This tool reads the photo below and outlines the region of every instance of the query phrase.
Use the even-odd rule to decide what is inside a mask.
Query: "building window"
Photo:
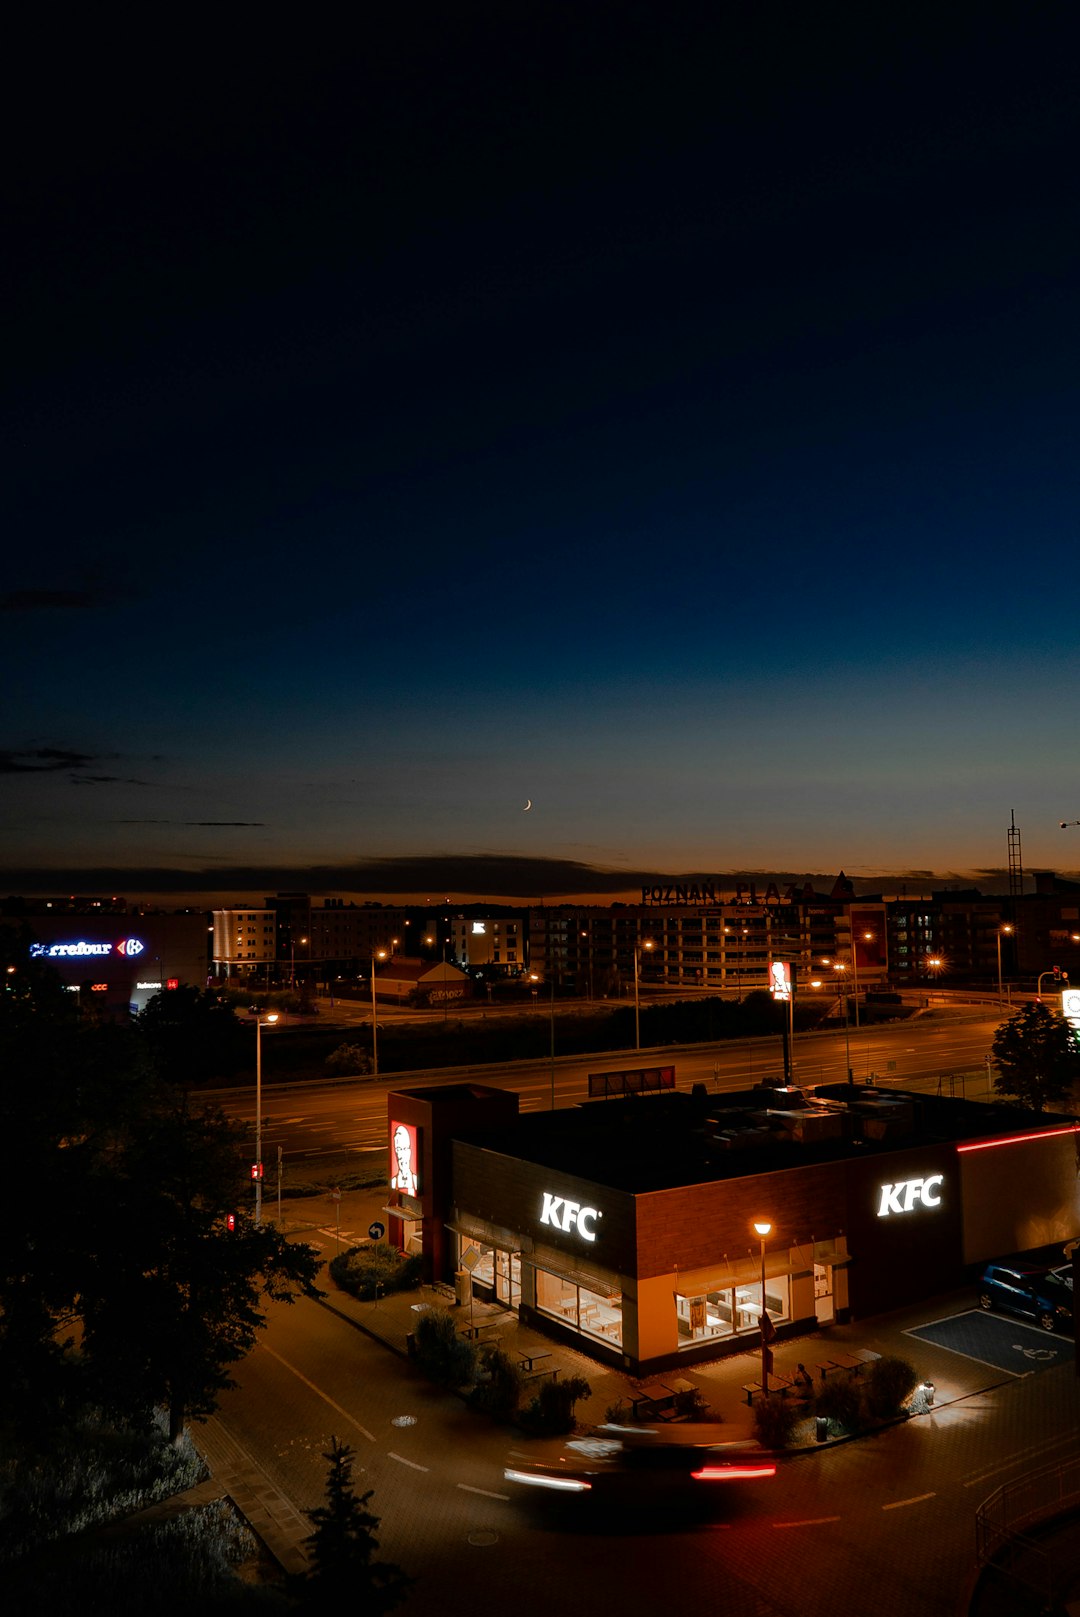
[[[536,1269],[536,1305],[538,1311],[570,1325],[584,1335],[609,1344],[622,1345],[621,1295],[604,1296],[569,1281],[560,1276]]]
[[[721,1289],[695,1298],[676,1293],[679,1346],[686,1347],[706,1341],[758,1332],[761,1295],[760,1283]],[[766,1308],[774,1324],[790,1319],[790,1288],[788,1276],[766,1279]]]

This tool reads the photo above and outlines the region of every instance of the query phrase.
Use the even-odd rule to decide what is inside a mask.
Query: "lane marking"
[[[936,1496],[935,1492],[930,1492],[922,1495],[912,1497],[908,1499],[887,1504],[881,1507],[883,1511],[893,1510],[904,1507],[930,1499]]]
[[[498,1493],[464,1484],[458,1483],[455,1486],[462,1491],[468,1492],[492,1499],[509,1502],[510,1497],[504,1494]]]
[[[374,1443],[376,1439],[367,1429],[294,1366],[263,1342],[259,1342],[257,1346],[287,1369],[307,1387],[360,1432],[364,1436]]]
[[[388,1451],[388,1457],[395,1460],[404,1465],[422,1472],[428,1472],[430,1468],[407,1459],[392,1451]]]
[[[841,1521],[841,1516],[831,1516],[829,1517],[787,1522],[775,1522],[771,1524],[774,1528],[786,1528],[815,1526]]]

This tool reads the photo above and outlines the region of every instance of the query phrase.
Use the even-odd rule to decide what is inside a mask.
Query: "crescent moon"
[[[532,806],[532,801],[533,800],[529,799],[524,806],[524,811],[529,811]]]

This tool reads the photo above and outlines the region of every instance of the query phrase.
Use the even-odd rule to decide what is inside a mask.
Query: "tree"
[[[1048,1104],[1064,1102],[1080,1077],[1080,1047],[1069,1025],[1042,1003],[1033,1002],[1026,1005],[998,1029],[993,1042],[992,1051],[999,1070],[994,1087],[999,1094],[1016,1098],[1035,1111],[1042,1111]]]
[[[378,1617],[399,1605],[413,1581],[395,1564],[372,1559],[379,1546],[375,1533],[381,1520],[367,1509],[373,1491],[357,1496],[352,1483],[353,1451],[331,1436],[331,1450],[323,1455],[329,1465],[325,1493],[326,1503],[310,1513],[315,1530],[306,1541],[311,1553],[311,1571],[291,1585],[302,1612],[360,1611],[366,1617]]]
[[[78,1301],[84,1353],[93,1386],[109,1408],[131,1407],[132,1401],[167,1407],[172,1441],[180,1441],[186,1416],[211,1413],[219,1393],[234,1384],[227,1369],[250,1352],[263,1317],[259,1304],[263,1297],[292,1302],[299,1290],[314,1296],[319,1257],[312,1248],[290,1242],[270,1225],[256,1226],[244,1215],[230,1232],[226,1220],[250,1189],[240,1173],[240,1133],[217,1108],[195,1108],[184,1094],[159,1090],[99,1151],[86,1185],[83,1212],[87,1240]]]
[[[220,992],[183,985],[153,995],[136,1020],[136,1032],[149,1067],[167,1082],[190,1086],[208,1082],[254,1064],[248,1029],[238,1021],[234,1008]]]

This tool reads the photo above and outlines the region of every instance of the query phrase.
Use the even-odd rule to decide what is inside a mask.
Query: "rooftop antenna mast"
[[[1011,898],[1017,898],[1023,895],[1023,873],[1020,831],[1015,822],[1015,810],[1011,814],[1011,823],[1008,833],[1008,853],[1009,893]]]

